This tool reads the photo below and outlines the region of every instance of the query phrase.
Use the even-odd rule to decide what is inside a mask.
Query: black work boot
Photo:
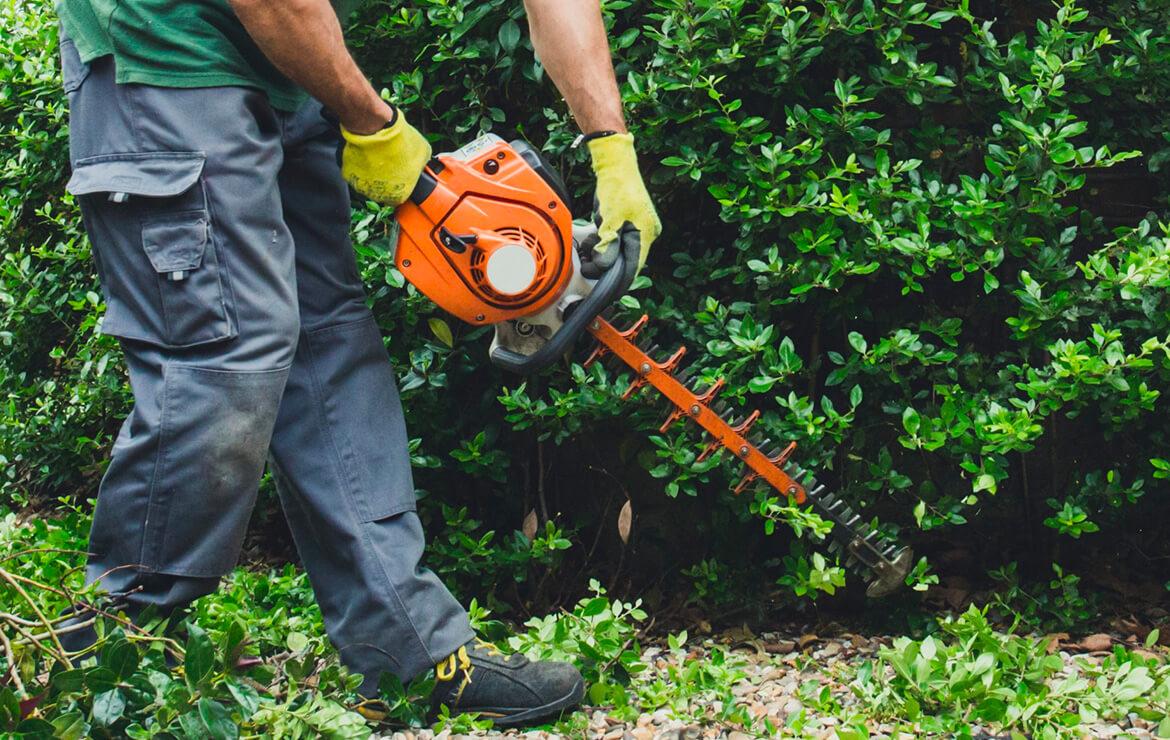
[[[551,719],[580,702],[584,693],[584,681],[578,670],[570,664],[550,661],[533,662],[518,654],[505,654],[491,644],[476,639],[469,642],[436,666],[436,681],[431,701],[433,711],[437,713],[441,705],[446,705],[451,714],[474,712],[502,727],[529,725]]]

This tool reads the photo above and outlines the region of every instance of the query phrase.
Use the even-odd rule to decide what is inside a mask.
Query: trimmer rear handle
[[[620,239],[621,248],[614,263],[598,281],[588,296],[567,309],[563,326],[538,350],[529,356],[501,347],[494,348],[490,354],[490,359],[496,366],[518,374],[533,374],[554,363],[569,351],[594,318],[624,295],[636,276],[640,246],[636,239]]]

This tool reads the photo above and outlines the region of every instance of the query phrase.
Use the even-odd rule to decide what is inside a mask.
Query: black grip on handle
[[[434,191],[437,186],[437,179],[428,166],[421,173],[417,182],[408,199],[416,205],[421,205],[424,200]]]
[[[565,322],[549,341],[533,354],[526,355],[497,346],[490,354],[491,361],[498,367],[520,374],[532,374],[554,363],[568,351],[594,318],[626,292],[637,274],[640,245],[638,239],[620,239],[621,248],[614,263],[598,281],[590,294],[572,307]]]

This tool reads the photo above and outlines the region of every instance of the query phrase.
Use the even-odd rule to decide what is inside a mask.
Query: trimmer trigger
[[[465,252],[469,246],[477,243],[477,236],[474,234],[454,234],[445,227],[440,229],[439,238],[440,242],[443,246],[456,253],[461,254]]]

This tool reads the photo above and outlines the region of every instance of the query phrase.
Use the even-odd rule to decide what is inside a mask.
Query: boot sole
[[[585,691],[584,680],[580,679],[565,696],[544,705],[517,712],[488,707],[468,708],[462,711],[479,713],[481,718],[491,719],[496,728],[508,728],[534,724],[551,718],[580,703],[584,696]]]

